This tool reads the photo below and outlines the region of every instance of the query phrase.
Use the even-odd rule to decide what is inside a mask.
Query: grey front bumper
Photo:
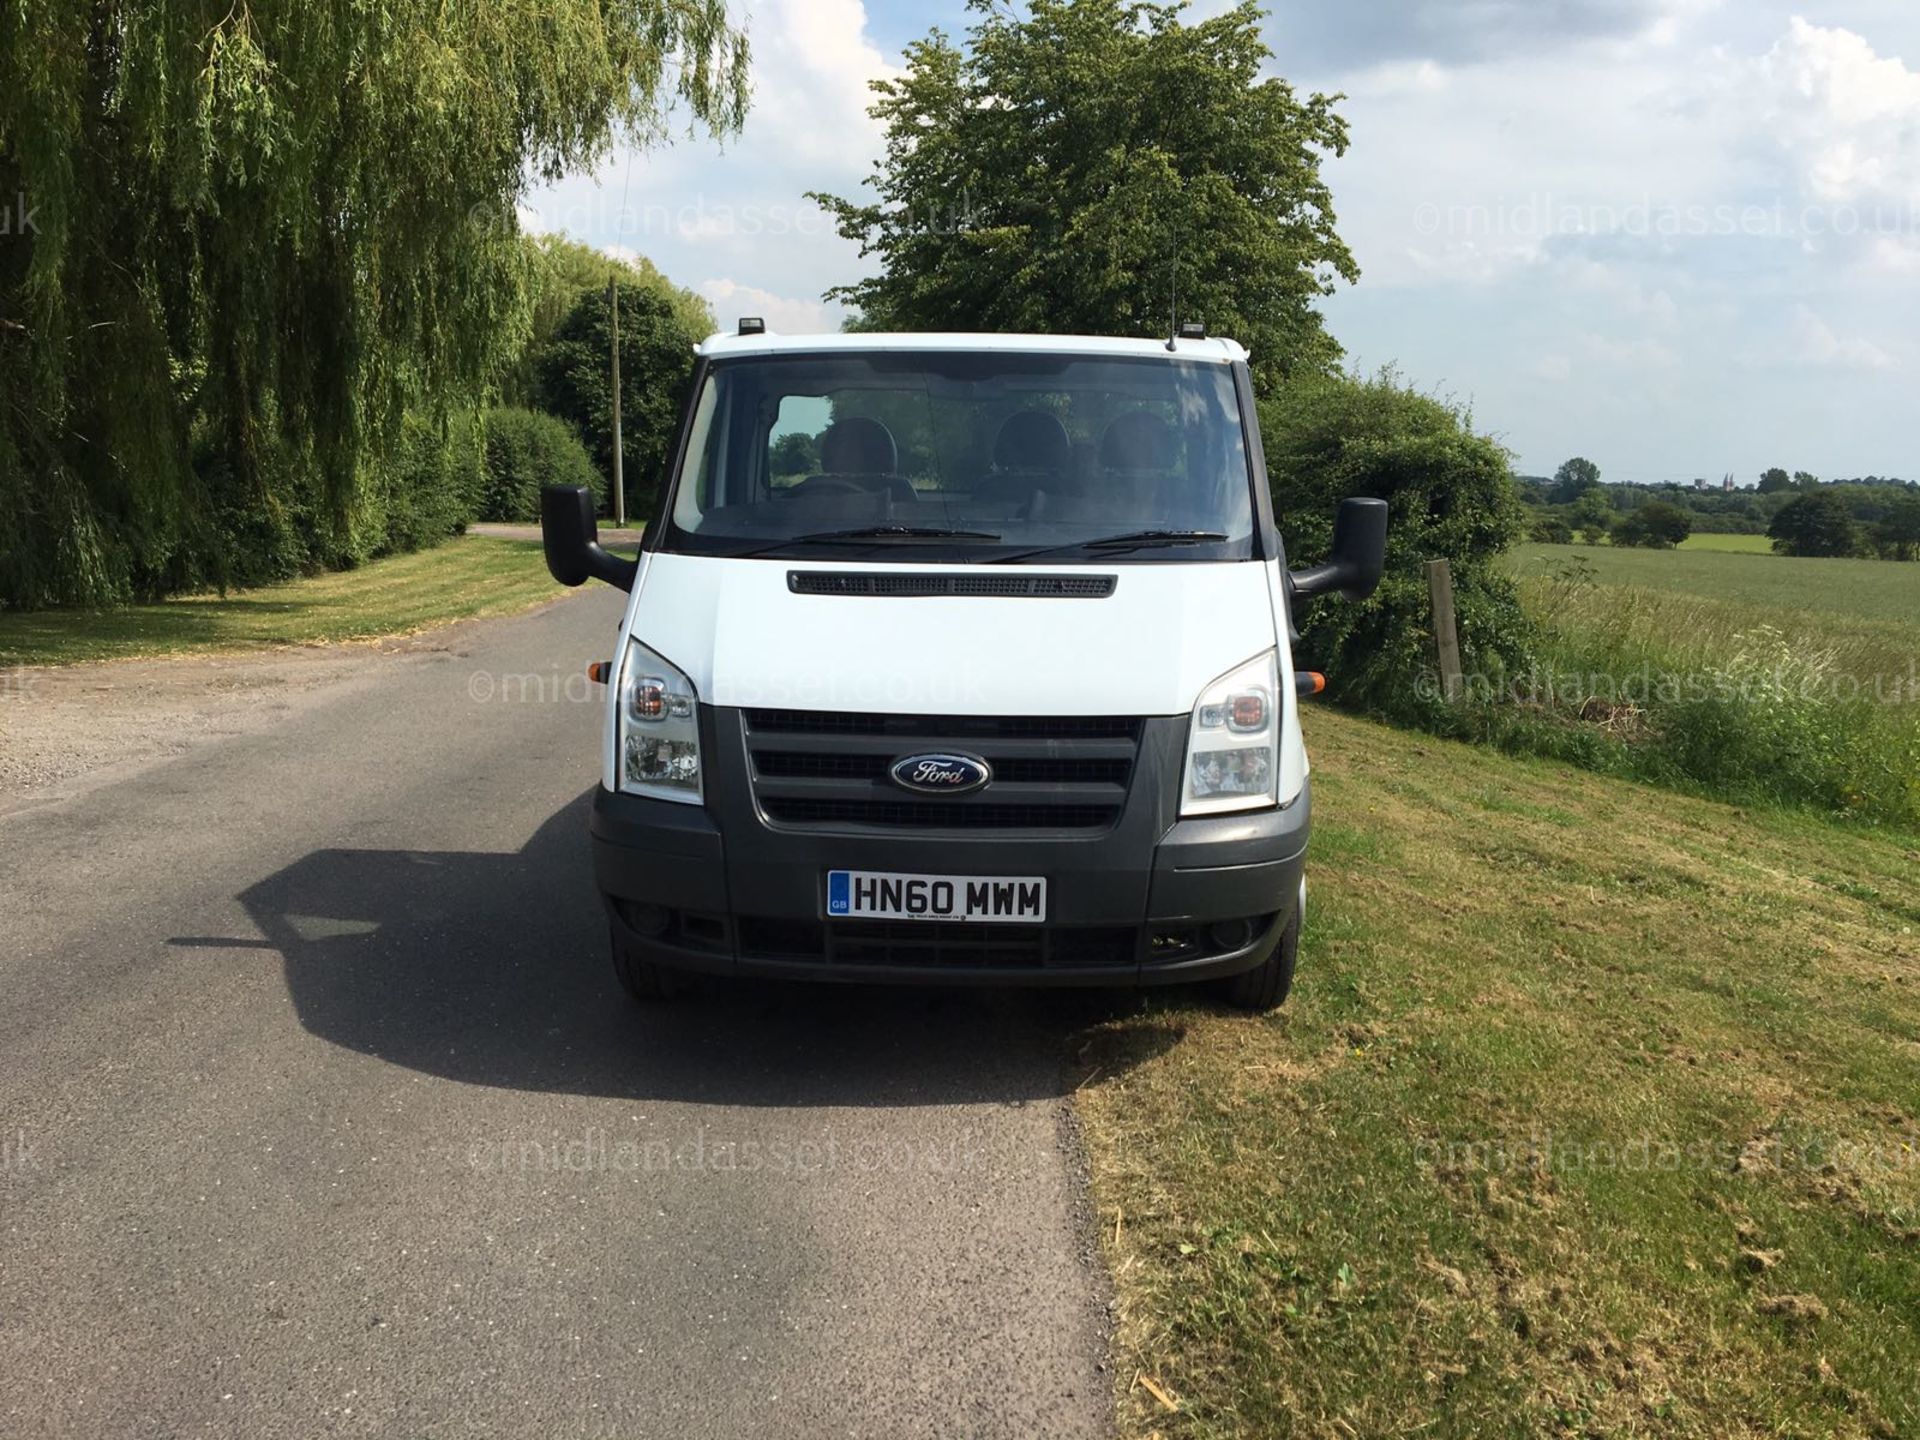
[[[708,805],[701,808],[598,790],[590,824],[597,882],[619,938],[644,958],[671,967],[720,973],[812,979],[1018,986],[1178,983],[1229,975],[1259,966],[1273,950],[1298,901],[1311,807],[1306,792],[1288,807],[1231,816],[1168,820],[1174,809],[1163,774],[1144,776],[1114,829],[1094,836],[772,827],[724,760],[710,770]],[[830,868],[956,875],[1047,875],[1050,917],[1044,926],[965,927],[934,922],[826,921],[824,879]]]

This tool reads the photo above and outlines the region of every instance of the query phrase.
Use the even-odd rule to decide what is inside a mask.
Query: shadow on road
[[[325,1040],[407,1067],[464,1082],[542,1091],[739,1105],[910,1105],[1047,1098],[1065,1093],[1081,1077],[1067,1043],[1080,1028],[1136,1007],[1127,994],[904,989],[737,982],[653,1010],[632,1006],[612,979],[603,911],[592,887],[584,795],[549,818],[518,854],[329,849],[314,852],[239,896],[263,935],[284,957],[289,990],[303,1026]],[[181,937],[175,944],[220,945],[220,939]]]

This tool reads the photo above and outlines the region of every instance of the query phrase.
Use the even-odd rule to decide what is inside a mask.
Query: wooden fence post
[[[1451,704],[1462,698],[1464,688],[1459,649],[1453,589],[1448,562],[1444,558],[1428,561],[1426,567],[1431,599],[1435,642],[1444,698]]]

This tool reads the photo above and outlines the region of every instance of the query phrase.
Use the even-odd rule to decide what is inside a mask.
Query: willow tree
[[[1262,379],[1331,367],[1339,355],[1314,302],[1359,272],[1337,231],[1321,161],[1344,152],[1349,134],[1331,96],[1302,96],[1267,71],[1272,56],[1260,36],[1261,11],[1249,3],[1188,24],[1181,5],[1115,0],[1033,0],[1023,8],[968,0],[978,19],[959,46],[938,30],[908,48],[905,74],[873,83],[886,147],[872,176],[873,202],[816,196],[879,266],[873,277],[829,293],[859,308],[862,328],[1073,331],[1125,335],[1166,335],[1173,307],[1247,343]]]
[[[99,603],[286,565],[347,562],[378,547],[385,522],[369,475],[402,430],[486,389],[525,331],[529,257],[515,226],[515,202],[531,176],[552,177],[601,157],[619,135],[648,144],[682,123],[734,129],[746,106],[745,39],[714,0],[9,0],[0,9],[0,194],[15,213],[0,241],[0,604]]]

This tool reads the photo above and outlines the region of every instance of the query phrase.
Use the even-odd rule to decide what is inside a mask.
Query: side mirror
[[[1304,599],[1334,592],[1351,601],[1364,600],[1375,591],[1384,571],[1388,510],[1387,502],[1374,498],[1352,497],[1342,500],[1336,517],[1331,558],[1326,563],[1289,574],[1293,595]]]
[[[598,544],[594,502],[591,492],[584,486],[546,486],[541,491],[541,510],[543,545],[548,569],[558,583],[575,588],[589,579],[598,579],[624,590],[630,590],[638,570],[637,561],[619,558]]]

